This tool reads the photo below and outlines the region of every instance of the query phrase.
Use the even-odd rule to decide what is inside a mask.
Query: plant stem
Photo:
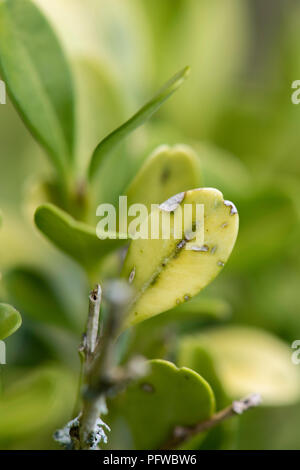
[[[95,350],[97,344],[99,324],[100,308],[102,296],[102,292],[101,288],[99,284],[97,284],[94,290],[90,293],[89,298],[89,309],[87,322],[86,333],[86,352],[89,357]]]
[[[92,359],[92,356],[95,350],[99,334],[99,326],[100,310],[102,295],[102,291],[100,285],[96,284],[95,288],[90,292],[89,297],[89,303],[88,316],[86,325],[86,329],[82,336],[82,340],[78,350],[80,361],[80,366],[77,395],[75,403],[72,417],[74,418],[77,414],[77,412],[81,398],[81,391],[84,380],[86,366],[88,361]]]
[[[119,367],[115,366],[115,341],[119,331],[124,309],[131,297],[131,289],[122,282],[115,281],[110,283],[107,295],[110,307],[108,317],[103,336],[99,336],[99,316],[102,293],[99,285],[92,291],[89,297],[89,310],[86,331],[79,351],[84,353],[84,368],[83,373],[84,379],[82,412],[79,418],[79,428],[70,429],[70,433],[75,449],[96,449],[99,436],[99,419],[105,407],[105,400],[107,393],[115,393],[123,387],[131,380],[144,374],[146,370],[140,358],[133,359],[127,366]]]
[[[98,284],[90,294],[89,299],[89,309],[86,330],[82,337],[82,342],[79,348],[82,368],[81,380],[79,386],[79,398],[82,391],[82,412],[74,418],[63,428],[55,432],[54,439],[68,449],[76,449],[93,450],[98,449],[101,442],[106,440],[105,428],[109,430],[108,426],[99,417],[106,412],[106,395],[112,396],[120,391],[131,381],[148,374],[147,362],[141,357],[133,357],[128,363],[121,367],[116,365],[115,350],[115,342],[120,330],[123,314],[127,307],[132,296],[132,291],[125,281],[111,281],[106,287],[106,299],[109,305],[108,319],[104,329],[104,333],[100,338],[99,329],[100,306],[103,292]]]
[[[88,399],[84,400],[83,407],[82,415],[80,419],[79,442],[79,449],[86,450],[90,450],[93,446],[93,437],[97,432],[97,423],[101,413],[102,413],[103,399],[103,395],[98,395],[92,399]]]
[[[238,401],[234,401],[231,405],[215,414],[209,419],[205,421],[198,423],[193,426],[178,426],[174,429],[173,434],[169,440],[163,445],[162,449],[175,449],[182,445],[186,441],[199,434],[205,432],[231,417],[241,414],[251,408],[258,406],[261,402],[261,397],[257,394],[253,394],[245,398]]]

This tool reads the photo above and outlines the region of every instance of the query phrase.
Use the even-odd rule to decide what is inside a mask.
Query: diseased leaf
[[[21,325],[22,321],[21,316],[16,309],[9,305],[4,303],[0,303],[0,340],[2,340],[13,334]]]
[[[36,210],[35,217],[35,222],[40,231],[55,245],[64,252],[80,263],[84,267],[89,270],[94,268],[99,265],[102,257],[124,244],[124,240],[110,239],[100,240],[96,234],[96,229],[84,223],[76,221],[74,218],[52,204],[46,204],[41,206]]]
[[[126,192],[128,199],[128,208],[131,204],[140,203],[145,204],[149,211],[151,208],[151,204],[159,204],[166,200],[177,193],[201,186],[202,183],[200,173],[199,160],[194,151],[189,147],[185,145],[176,145],[172,147],[164,145],[157,148],[148,158],[130,185]]]
[[[94,151],[90,164],[89,173],[90,179],[94,179],[98,173],[98,170],[104,157],[110,153],[118,144],[132,132],[147,121],[160,107],[180,86],[188,75],[190,70],[189,67],[185,67],[170,79],[152,99],[147,103],[135,114],[131,118],[118,128],[116,129],[101,141]]]
[[[31,0],[3,0],[0,4],[0,69],[14,103],[28,126],[40,143],[45,147],[59,171],[65,171],[66,164],[72,158],[73,152],[74,129],[73,90],[71,73],[62,49],[55,33],[45,17]]]
[[[148,239],[136,239],[132,241],[124,263],[123,276],[129,280],[136,293],[126,320],[126,325],[132,325],[176,306],[188,300],[200,291],[217,276],[229,257],[236,239],[238,230],[238,214],[233,204],[228,201],[224,201],[223,196],[217,189],[203,188],[189,191],[177,195],[170,199],[160,206],[158,212],[170,212],[171,232],[177,230],[180,236],[179,240],[172,236],[168,239],[162,239],[162,230],[159,234],[159,239],[150,239],[151,232]],[[189,226],[183,227],[182,218],[176,216],[180,205],[184,214],[183,208],[184,204],[191,204],[193,215]],[[197,225],[203,228],[204,221],[204,238],[202,246],[197,246],[195,240],[186,235]],[[197,204],[201,204],[204,209],[204,220],[195,215]],[[149,230],[155,214],[152,212],[147,219]]]
[[[199,375],[190,369],[184,368],[179,369],[172,363],[161,360],[154,360],[149,362],[151,369],[149,375],[129,385],[127,389],[115,398],[109,401],[108,406],[109,412],[107,420],[111,427],[111,433],[109,442],[113,444],[115,438],[121,430],[124,444],[127,438],[126,448],[143,449],[158,449],[164,445],[175,427],[179,425],[188,426],[207,419],[213,414],[215,405],[213,392],[207,382]]]
[[[295,402],[300,398],[300,372],[293,364],[291,360],[291,350],[279,339],[267,332],[248,327],[223,327],[185,338],[180,345],[179,360],[180,365],[192,367],[212,384],[214,390],[222,388],[229,397],[236,398],[253,393],[261,394],[264,405],[283,405]],[[211,361],[210,368],[206,365]]]

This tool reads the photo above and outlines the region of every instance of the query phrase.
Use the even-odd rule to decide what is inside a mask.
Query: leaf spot
[[[185,196],[185,192],[181,192],[173,196],[161,204],[160,204],[159,208],[164,211],[169,212],[174,212],[183,200]]]
[[[176,246],[176,249],[179,250],[180,250],[185,246],[186,242],[186,240],[185,239],[181,240]]]
[[[200,247],[196,245],[194,246],[192,246],[192,251],[201,252],[208,252],[209,250],[209,249],[208,245],[204,245]]]
[[[135,266],[134,266],[130,273],[129,278],[129,283],[131,284],[133,281],[135,277],[136,271],[136,270]]]
[[[238,212],[236,207],[231,201],[225,200],[224,199],[224,204],[225,206],[230,207],[230,214],[233,215],[238,213],[236,212]]]
[[[169,167],[165,167],[161,175],[161,182],[164,183],[169,179],[171,172]]]

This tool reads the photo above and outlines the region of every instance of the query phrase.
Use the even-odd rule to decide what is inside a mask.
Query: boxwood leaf
[[[150,101],[145,104],[142,108],[127,121],[103,139],[96,148],[92,156],[89,169],[89,175],[92,180],[98,174],[98,170],[104,157],[110,152],[126,137],[132,132],[147,121],[160,107],[180,86],[186,78],[190,71],[189,67],[185,67],[171,78]]]
[[[51,366],[44,366],[27,375],[27,377],[20,379],[7,388],[1,397],[0,406],[1,425],[0,428],[0,438],[1,442],[7,442],[7,440],[18,439],[47,430],[48,434],[53,432],[53,428],[64,419],[68,419],[68,414],[72,412],[73,403],[70,397],[74,391],[76,383],[72,376],[64,369]]]
[[[21,325],[22,321],[21,316],[17,310],[12,306],[5,303],[0,303],[0,340],[2,340],[13,334]]]
[[[108,403],[109,414],[107,420],[111,427],[110,443],[114,443],[117,439],[121,422],[126,436],[130,433],[132,439],[131,443],[126,442],[126,446],[131,446],[135,449],[158,449],[164,445],[176,425],[192,425],[209,418],[214,411],[215,404],[213,392],[209,384],[199,375],[190,369],[184,368],[179,369],[172,363],[161,360],[153,360],[149,362],[151,369],[149,375],[129,385],[127,389]],[[115,443],[122,448],[122,442]]]
[[[233,248],[238,233],[238,214],[233,204],[228,201],[224,201],[222,193],[215,189],[209,188],[204,188],[187,191],[173,197],[160,206],[158,211],[173,210],[170,216],[171,224],[171,230],[180,232],[180,224],[182,229],[179,240],[172,236],[168,240],[162,238],[162,232],[159,239],[136,239],[132,241],[124,263],[123,275],[130,282],[136,293],[127,316],[126,325],[132,325],[176,306],[194,296],[215,278],[226,262]],[[186,234],[197,223],[202,221],[196,219],[195,210],[196,204],[201,204],[204,209],[204,241],[203,246],[197,247],[194,240],[188,240]],[[184,223],[179,223],[175,213],[180,204],[182,209],[185,204],[190,204],[194,212],[188,230],[183,230]],[[148,225],[150,231],[152,212],[148,218]]]
[[[103,257],[123,244],[127,240],[111,239],[100,240],[97,236],[95,228],[84,223],[77,221],[67,213],[52,204],[44,204],[37,209],[35,215],[35,222],[40,231],[55,245],[60,249],[80,263],[84,267],[89,270],[97,267]]]
[[[201,166],[205,186],[209,187],[212,185],[216,187],[230,198],[239,200],[249,194],[253,191],[254,184],[249,171],[247,167],[239,158],[227,151],[214,145],[204,142],[193,143],[195,150],[199,156],[201,162]],[[235,184],[231,184],[233,180]]]
[[[239,203],[240,211],[248,215],[241,221],[239,238],[232,261],[232,266],[240,272],[243,271],[248,275],[250,270],[261,270],[280,256],[286,256],[286,252],[293,241],[293,235],[299,226],[299,218],[297,212],[297,206],[288,193],[287,189],[277,184],[277,185],[265,183],[263,187],[256,185],[254,191],[247,194],[245,198],[240,198]]]
[[[135,203],[144,203],[149,210],[152,204],[159,204],[166,200],[177,193],[201,186],[202,183],[200,173],[199,160],[194,151],[189,147],[185,145],[176,145],[172,147],[164,145],[157,148],[149,157],[145,162],[131,183],[126,192],[128,199],[128,206]]]
[[[27,316],[35,320],[48,324],[64,327],[76,331],[78,326],[75,319],[72,320],[71,314],[67,310],[50,279],[44,275],[42,271],[27,267],[17,267],[7,272],[4,277],[5,286],[9,296],[10,301]]]
[[[164,324],[174,322],[198,320],[202,319],[207,320],[223,321],[229,318],[232,310],[230,304],[225,300],[221,298],[207,297],[201,295],[191,299],[190,301],[182,303],[174,308],[161,315],[157,318],[159,324]]]
[[[280,340],[269,333],[254,328],[233,326],[234,327],[222,327],[200,334],[185,338],[180,345],[179,358],[180,365],[191,367],[204,376],[206,380],[210,380],[215,391],[214,383],[219,383],[218,390],[222,387],[224,392],[231,398],[237,398],[252,393],[261,393],[264,405],[284,405],[299,401],[300,391],[300,372],[293,364],[291,360],[291,350]],[[211,367],[206,366],[211,361]]]
[[[5,0],[0,2],[0,69],[14,103],[30,129],[38,140],[47,150],[57,169],[62,170],[71,158],[73,153],[74,126],[73,105],[74,100],[71,73],[62,49],[55,33],[45,17],[31,0]]]
[[[177,344],[178,338],[183,335],[198,330],[208,323],[223,322],[227,320],[231,313],[231,307],[229,303],[223,299],[219,298],[207,297],[203,293],[195,297],[188,302],[183,303],[173,309],[164,312],[136,325],[130,336],[130,341],[126,355],[139,354],[149,359],[153,359],[159,357],[168,357],[169,352],[174,349],[174,343]],[[212,381],[208,381],[212,386]]]

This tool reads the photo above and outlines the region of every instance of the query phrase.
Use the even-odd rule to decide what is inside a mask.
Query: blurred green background
[[[228,312],[222,323],[256,326],[275,334],[289,345],[300,336],[300,253],[299,249],[300,183],[300,107],[291,103],[292,82],[300,78],[300,4],[295,0],[108,0],[36,0],[50,19],[66,50],[76,78],[76,91],[79,97],[77,120],[77,150],[83,168],[98,141],[130,116],[168,77],[187,64],[193,69],[189,80],[151,120],[128,139],[125,150],[131,157],[132,169],[120,167],[114,181],[101,188],[100,202],[113,200],[117,188],[122,189],[126,171],[133,172],[158,144],[189,143],[198,153],[206,186],[219,188],[226,198],[235,201],[240,213],[240,231],[236,246],[225,270],[205,291],[204,295],[220,299],[226,304]],[[0,105],[0,206],[3,213],[3,225],[0,235],[0,267],[3,278],[0,289],[0,299],[8,300],[20,310],[24,321],[21,329],[7,341],[7,365],[2,367],[4,388],[10,388],[13,411],[0,414],[0,448],[57,448],[51,437],[52,432],[68,420],[74,404],[78,363],[76,351],[85,318],[88,284],[83,272],[75,263],[52,247],[34,228],[32,216],[39,199],[39,180],[49,177],[51,169],[46,158],[27,130],[12,105]],[[285,406],[262,407],[241,418],[236,438],[228,448],[255,449],[300,449],[300,403]],[[37,288],[33,300],[30,293],[31,282]],[[193,323],[185,326],[185,333],[195,328]]]

